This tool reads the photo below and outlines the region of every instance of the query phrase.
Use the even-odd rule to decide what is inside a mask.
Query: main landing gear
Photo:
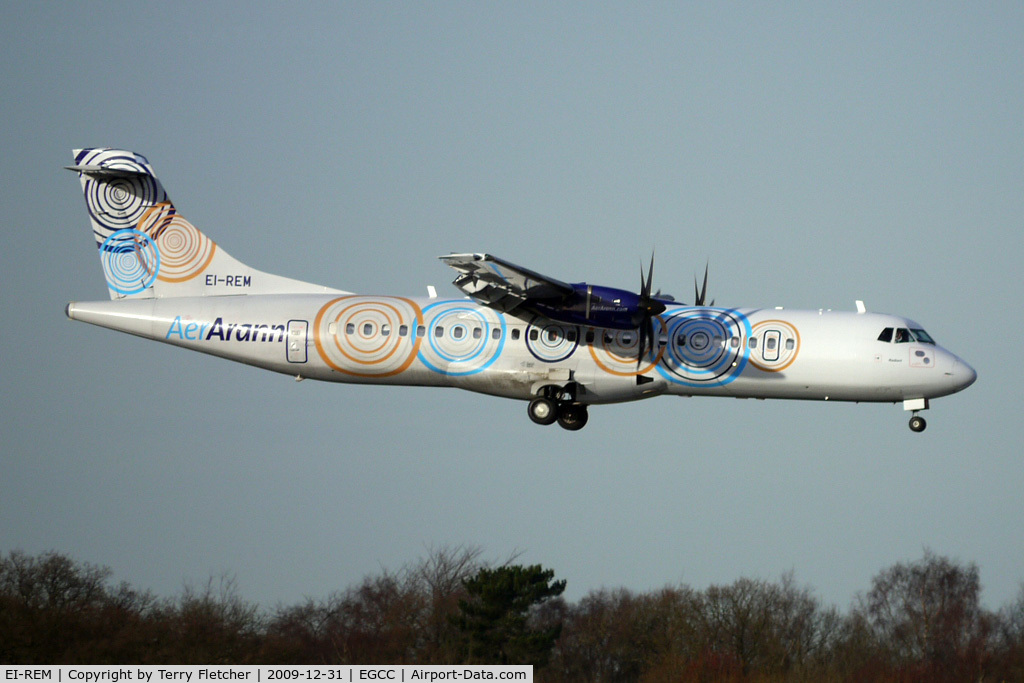
[[[566,430],[575,431],[583,428],[588,420],[588,411],[586,405],[576,402],[574,392],[570,389],[564,389],[559,387],[547,386],[542,389],[540,395],[530,401],[528,408],[528,415],[533,422],[542,425],[550,425],[557,421]]]

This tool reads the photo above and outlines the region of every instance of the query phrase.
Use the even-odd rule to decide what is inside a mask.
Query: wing
[[[511,312],[525,303],[541,301],[554,303],[572,296],[575,291],[572,285],[543,275],[488,254],[450,254],[439,258],[459,273],[453,284],[474,299],[503,312]]]

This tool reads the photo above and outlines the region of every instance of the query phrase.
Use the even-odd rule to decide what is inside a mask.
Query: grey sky
[[[3,139],[1,318],[7,343],[0,374],[0,551],[52,549],[113,568],[117,577],[165,595],[223,570],[237,573],[242,595],[267,605],[326,595],[384,567],[396,568],[441,544],[476,544],[496,558],[517,549],[567,580],[570,599],[606,585],[645,590],[680,581],[699,587],[793,570],[823,598],[844,608],[882,567],[933,551],[979,564],[989,606],[1012,600],[1024,576],[1020,393],[1024,377],[1011,342],[1022,337],[1020,264],[1024,255],[1024,6],[1019,3],[697,4],[298,3],[4,3],[0,27]],[[721,304],[851,309],[859,297],[873,310],[909,315],[978,370],[980,380],[965,393],[934,402],[925,434],[911,434],[900,406],[665,398],[593,409],[588,427],[576,435],[528,422],[524,404],[454,391],[296,383],[285,377],[65,320],[64,303],[107,297],[77,178],[62,168],[80,146],[119,146],[147,155],[181,212],[237,258],[262,270],[365,293],[420,295],[429,283],[453,297],[452,274],[434,257],[452,251],[487,251],[560,279],[638,288],[640,265],[657,249],[655,286],[689,301],[693,277],[710,260],[711,294]]]

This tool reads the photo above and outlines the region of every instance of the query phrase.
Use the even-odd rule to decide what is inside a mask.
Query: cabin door
[[[765,361],[769,362],[778,361],[781,342],[781,332],[777,330],[769,330],[764,333],[763,337],[762,354]]]
[[[289,320],[287,327],[286,343],[287,345],[287,360],[291,363],[307,363],[307,343],[308,321],[302,320]]]

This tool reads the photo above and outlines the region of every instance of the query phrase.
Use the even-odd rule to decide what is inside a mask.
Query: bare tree
[[[429,548],[427,556],[413,570],[413,576],[425,598],[427,608],[422,612],[419,626],[422,636],[422,653],[420,659],[422,663],[445,664],[459,663],[460,659],[457,634],[452,621],[458,610],[459,601],[468,597],[463,583],[485,566],[481,561],[482,549],[475,546],[458,545],[434,547]]]
[[[161,661],[196,664],[229,663],[249,663],[256,652],[264,630],[264,622],[257,605],[246,601],[239,595],[236,577],[226,573],[218,577],[210,577],[201,588],[187,583],[178,600],[166,602],[159,617],[164,624],[156,656]]]
[[[923,558],[915,562],[895,564],[874,576],[871,589],[859,601],[858,611],[863,615],[892,662],[904,668],[918,671],[934,680],[977,678],[986,664],[988,636],[991,630],[992,618],[981,609],[979,572],[976,564],[963,565],[926,550]]]

